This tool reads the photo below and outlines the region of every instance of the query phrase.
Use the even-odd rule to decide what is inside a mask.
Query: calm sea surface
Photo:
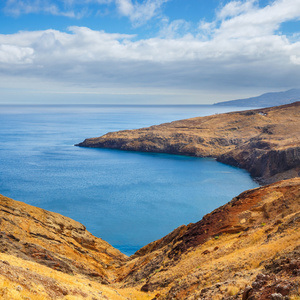
[[[245,171],[207,159],[161,154],[126,152],[116,150],[81,148],[72,146],[88,137],[96,137],[111,131],[138,128],[185,118],[201,116],[239,109],[231,107],[197,106],[0,106],[0,193],[17,200],[68,216],[84,224],[95,236],[103,238],[124,253],[130,255],[146,244],[162,237],[181,225],[200,220],[203,215],[224,204],[243,191],[258,186]]]

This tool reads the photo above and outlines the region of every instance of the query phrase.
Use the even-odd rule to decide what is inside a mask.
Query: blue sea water
[[[146,244],[162,237],[181,225],[200,220],[203,215],[224,204],[243,191],[258,186],[246,171],[219,163],[212,159],[206,159],[163,154],[127,152],[117,150],[82,148],[73,146],[88,137],[96,137],[111,131],[138,128],[185,118],[214,114],[239,109],[234,107],[198,106],[94,106],[0,106],[0,193],[17,200],[68,216],[84,224],[90,232],[108,242],[129,256]]]

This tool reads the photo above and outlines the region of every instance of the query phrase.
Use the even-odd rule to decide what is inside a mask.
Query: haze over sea
[[[146,244],[162,237],[180,225],[199,221],[203,215],[224,204],[243,191],[258,186],[246,171],[219,163],[212,159],[206,159],[163,154],[127,152],[117,150],[82,148],[73,146],[86,138],[99,136],[111,131],[138,128],[186,118],[237,110],[241,108],[198,105],[192,106],[129,106],[88,105],[84,106],[0,106],[0,118],[1,122],[0,133],[0,193],[17,200],[68,216],[84,224],[90,232],[108,242],[129,256]]]

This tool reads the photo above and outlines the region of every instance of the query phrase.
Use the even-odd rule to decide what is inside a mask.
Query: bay
[[[208,159],[162,154],[128,152],[115,150],[82,148],[73,146],[86,138],[99,136],[111,131],[139,128],[180,119],[238,110],[236,107],[222,107],[198,105],[190,106],[121,106],[98,105],[55,106],[4,106],[0,107],[0,193],[17,200],[68,216],[84,224],[90,232],[108,242],[129,256],[146,244],[162,237],[180,225],[199,221],[203,215],[224,204],[243,191],[258,186],[246,171],[219,163],[212,159]]]

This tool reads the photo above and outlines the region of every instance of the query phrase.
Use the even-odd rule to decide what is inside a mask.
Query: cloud
[[[235,2],[234,8],[228,9],[228,7],[232,2],[228,4],[218,13],[217,18],[222,20],[220,27],[214,32],[219,35],[224,35],[224,38],[245,38],[272,35],[280,26],[283,23],[290,20],[300,20],[300,0],[278,0],[263,8],[259,8],[256,4],[255,6],[256,1],[249,0],[243,3],[241,1]],[[223,18],[230,16],[232,18],[225,19]]]
[[[76,14],[72,9],[62,10],[58,4],[60,4],[53,1],[47,0],[7,0],[4,8],[4,12],[9,15],[13,15],[13,16],[17,17],[24,14],[32,14],[45,13],[57,16],[74,17],[79,17],[80,13]]]
[[[35,51],[31,48],[27,47],[20,47],[12,45],[0,45],[0,63],[3,63],[8,65],[13,64],[11,65],[22,64],[28,64],[32,63],[32,56],[34,52]]]
[[[70,18],[75,18],[79,19],[90,14],[94,9],[96,15],[100,7],[110,5],[116,1],[114,0],[3,0],[5,3],[4,7],[4,11],[7,15],[11,15],[15,17],[26,14],[38,14],[42,13],[57,16],[62,16]],[[96,4],[96,11],[95,9]]]
[[[173,39],[187,35],[191,34],[188,32],[191,27],[190,23],[182,19],[178,19],[171,22],[166,17],[161,20],[161,27],[158,36],[161,38]]]
[[[248,13],[256,8],[258,8],[258,1],[256,0],[249,0],[245,1],[232,1],[228,3],[218,11],[217,15],[217,19],[225,20],[225,19],[238,16],[239,15],[246,13]]]
[[[169,1],[170,0],[146,0],[141,3],[135,1],[133,4],[132,0],[116,0],[116,3],[119,13],[124,16],[129,17],[129,18],[134,25],[135,26],[139,26],[144,24],[154,17],[160,14],[160,10],[163,4]]]
[[[134,8],[133,4],[132,4],[131,0],[118,0],[116,1],[118,9],[120,13],[121,14],[125,16],[129,16],[133,14]]]
[[[100,7],[110,5],[115,3],[117,10],[121,16],[128,17],[134,26],[137,27],[143,25],[153,18],[158,16],[161,12],[161,8],[164,3],[171,0],[145,0],[141,3],[135,0],[132,3],[132,0],[4,0],[6,3],[4,9],[5,13],[17,17],[23,14],[41,13],[45,13],[58,16],[62,16],[74,18],[80,18],[84,16],[86,12],[95,10],[95,5]],[[98,10],[96,9],[96,15]]]
[[[254,1],[234,1],[219,9],[213,22],[207,23],[202,22],[198,34],[191,35],[191,25],[182,20],[171,22],[166,18],[159,36],[147,39],[138,39],[135,35],[112,34],[83,27],[70,27],[68,33],[54,30],[23,32],[7,35],[0,35],[0,76],[16,78],[16,88],[21,77],[27,80],[30,78],[33,86],[37,80],[56,84],[72,91],[82,88],[89,92],[94,91],[109,90],[113,93],[122,90],[131,90],[132,94],[136,90],[148,92],[156,89],[168,91],[185,90],[195,91],[206,90],[223,92],[251,88],[273,89],[288,88],[299,85],[300,71],[300,36],[295,34],[292,40],[277,31],[283,22],[300,19],[300,0],[278,0],[263,8],[258,7]],[[124,14],[134,15],[136,5],[129,1],[125,1],[130,6],[122,8]]]

